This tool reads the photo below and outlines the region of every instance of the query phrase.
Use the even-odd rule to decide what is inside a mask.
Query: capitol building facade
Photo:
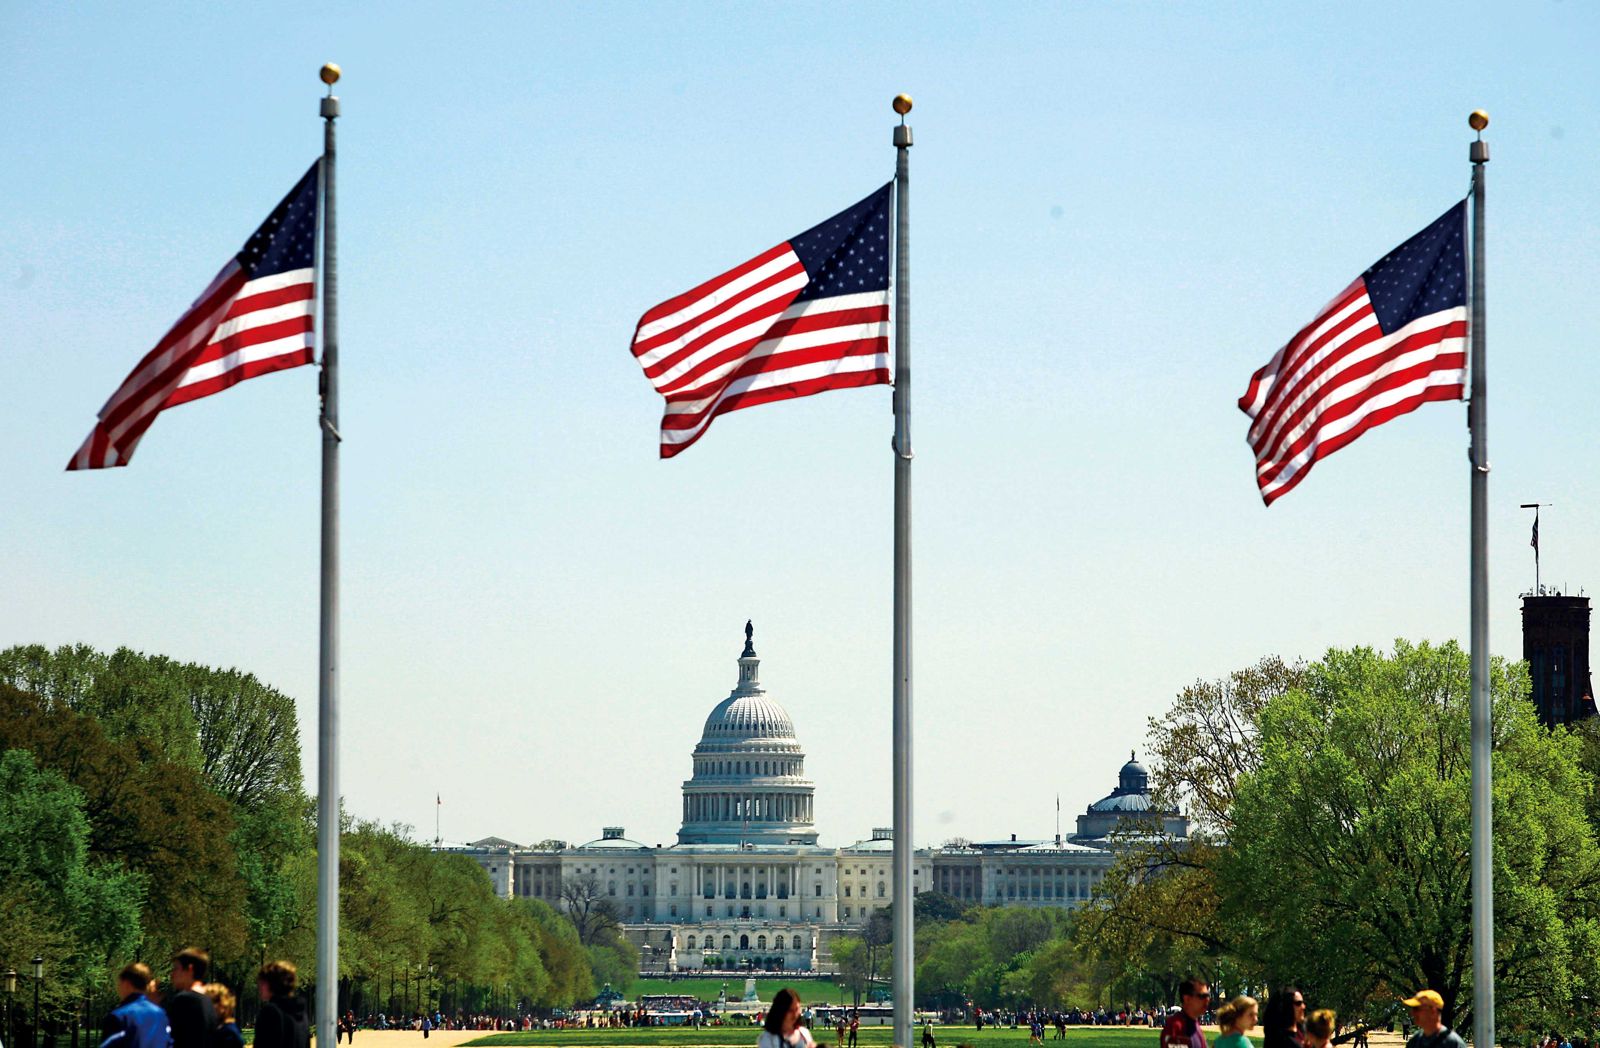
[[[830,944],[839,935],[858,934],[871,915],[891,903],[891,831],[875,830],[869,839],[841,847],[822,847],[813,817],[814,783],[805,775],[805,756],[789,713],[763,690],[749,624],[735,688],[710,712],[692,756],[692,775],[682,783],[681,827],[676,845],[652,847],[627,838],[622,827],[606,827],[600,838],[578,846],[524,847],[496,837],[451,850],[471,856],[482,866],[500,896],[537,898],[559,908],[564,883],[578,881],[613,905],[628,938],[641,948],[641,966],[654,972],[701,968],[712,957],[728,968],[749,961],[756,967],[830,971]],[[1076,833],[1064,839],[979,841],[915,851],[913,891],[935,890],[972,903],[1071,908],[1087,898],[1114,858],[1114,842],[1128,833],[1187,837],[1188,819],[1152,804],[1146,770],[1132,757],[1120,770],[1117,788],[1078,816]]]

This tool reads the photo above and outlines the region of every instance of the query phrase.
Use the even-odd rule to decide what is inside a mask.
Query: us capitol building
[[[530,897],[560,907],[563,881],[592,878],[595,890],[613,903],[628,938],[640,947],[643,968],[668,971],[701,967],[706,957],[718,957],[727,968],[749,959],[756,967],[831,970],[829,943],[840,934],[857,934],[872,913],[890,904],[892,832],[875,829],[871,839],[836,848],[821,846],[813,818],[814,783],[805,776],[805,756],[790,715],[761,688],[751,626],[747,624],[737,686],[711,711],[692,755],[692,776],[682,784],[682,819],[677,845],[652,847],[626,838],[622,827],[606,827],[599,839],[577,846],[524,847],[493,836],[453,850],[478,860],[501,897]],[[1157,809],[1150,798],[1147,771],[1132,758],[1120,769],[1117,788],[1077,817],[1077,832],[1067,839],[983,841],[915,851],[913,890],[935,890],[977,904],[1072,908],[1087,897],[1113,859],[1112,831],[1188,836],[1188,819],[1175,811]]]

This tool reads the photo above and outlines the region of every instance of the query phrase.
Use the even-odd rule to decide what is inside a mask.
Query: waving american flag
[[[94,428],[69,463],[68,470],[126,466],[142,437],[161,410],[217,393],[243,380],[313,362],[313,316],[319,160],[312,166],[186,312],[137,365],[102,408]]]
[[[631,348],[649,380],[666,401],[660,439],[660,457],[670,458],[699,440],[717,414],[836,389],[889,383],[888,338],[889,306],[889,214],[892,183],[824,222],[647,311],[638,324]]]

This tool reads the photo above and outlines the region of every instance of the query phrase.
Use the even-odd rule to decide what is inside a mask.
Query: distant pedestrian
[[[1258,1002],[1253,998],[1246,995],[1239,995],[1216,1010],[1216,1019],[1221,1033],[1213,1043],[1213,1048],[1254,1048],[1247,1035],[1257,1024]]]
[[[922,1040],[922,1048],[937,1048],[936,1040],[933,1032],[931,1028],[931,1024],[925,1021],[923,1026],[921,1038]]]
[[[1160,1048],[1207,1048],[1207,1043],[1198,1021],[1208,1008],[1210,997],[1209,986],[1205,981],[1189,977],[1180,984],[1180,1010],[1171,1015],[1162,1030]]]
[[[845,1048],[846,1042],[848,1023],[845,1015],[842,1011],[837,1018],[836,1023],[836,1048]]]
[[[1296,986],[1286,986],[1276,990],[1269,996],[1263,1018],[1264,1048],[1304,1048],[1303,1027],[1306,1011],[1306,1001],[1304,995]]]
[[[217,1025],[213,1031],[212,1042],[213,1048],[243,1048],[244,1040],[235,1018],[236,1001],[234,995],[225,985],[216,982],[206,983],[206,995],[211,1001],[217,1017]]]
[[[123,968],[117,977],[117,989],[121,1003],[106,1016],[103,1026],[104,1034],[99,1048],[172,1048],[171,1028],[166,1012],[146,996],[153,980],[150,969],[142,963],[132,963]]]
[[[775,994],[767,1011],[757,1048],[813,1048],[814,1043],[810,1031],[800,1023],[801,1003],[796,992],[786,986]]]
[[[859,1012],[853,1009],[851,1013],[848,1031],[848,1048],[857,1048],[857,1041],[860,1024]]]
[[[296,993],[297,973],[295,966],[285,959],[266,963],[258,972],[258,989],[262,1003],[256,1022],[254,1048],[310,1048],[310,1032],[306,1004]]]
[[[1465,1048],[1464,1040],[1457,1033],[1442,1022],[1444,1000],[1440,994],[1430,989],[1425,989],[1402,1002],[1409,1010],[1417,1029],[1407,1042],[1407,1048]]]
[[[172,1029],[173,1048],[211,1048],[218,1019],[212,1002],[205,992],[210,963],[209,954],[197,948],[189,946],[173,956],[170,977],[171,990],[163,1001]]]

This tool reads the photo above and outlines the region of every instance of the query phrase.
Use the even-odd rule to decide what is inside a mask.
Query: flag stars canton
[[[1418,318],[1465,305],[1466,297],[1465,212],[1466,204],[1463,200],[1430,225],[1380,260],[1363,275],[1369,298],[1382,332],[1392,333]]]
[[[886,291],[889,283],[889,212],[891,185],[886,186],[852,207],[790,240],[791,247],[806,269],[810,281],[797,297],[796,301],[873,291]]]
[[[248,240],[237,256],[240,265],[253,279],[288,271],[313,267],[317,225],[317,179],[318,167],[316,163]]]

